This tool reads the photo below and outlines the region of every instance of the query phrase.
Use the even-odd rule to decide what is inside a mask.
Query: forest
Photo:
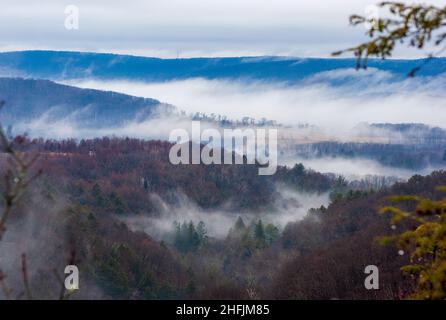
[[[9,284],[15,291],[20,290],[20,267],[15,256],[22,250],[39,250],[28,256],[30,291],[39,298],[53,298],[52,289],[58,284],[51,270],[62,268],[73,253],[81,274],[80,289],[70,295],[72,299],[393,299],[409,298],[416,288],[416,280],[399,269],[409,262],[409,255],[399,255],[397,246],[378,244],[377,237],[394,234],[398,231],[391,228],[391,217],[378,213],[392,195],[415,195],[440,200],[442,195],[435,187],[446,184],[446,171],[436,171],[425,177],[416,175],[408,180],[391,186],[375,184],[353,184],[341,176],[323,174],[307,169],[302,164],[289,168],[280,166],[275,176],[259,176],[255,165],[224,165],[216,166],[194,165],[173,166],[167,160],[170,144],[166,142],[111,138],[87,140],[26,140],[16,145],[22,154],[39,154],[34,170],[42,170],[42,174],[26,192],[8,223],[8,231],[0,246],[7,249],[10,263],[5,272]],[[230,228],[220,235],[212,234],[210,222],[185,218],[163,221],[167,224],[162,235],[153,235],[141,226],[148,221],[160,221],[169,210],[179,210],[186,205],[179,194],[195,205],[191,209],[210,215],[217,212],[232,222]],[[265,220],[261,213],[266,212],[273,217],[286,207],[296,211],[300,205],[285,197],[278,186],[285,186],[290,190],[307,196],[329,194],[330,203],[309,209],[302,218],[282,224],[273,219]],[[367,290],[364,286],[364,268],[368,265],[378,265],[380,269],[380,290]],[[18,239],[30,235],[34,241],[24,247]],[[2,168],[6,167],[7,156],[1,156]],[[414,206],[409,203],[405,208],[410,211]],[[1,184],[1,193],[7,186]]]

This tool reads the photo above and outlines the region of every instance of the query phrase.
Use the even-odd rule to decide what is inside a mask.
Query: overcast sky
[[[373,4],[375,0],[158,0],[38,0],[0,0],[0,51],[32,49],[75,50],[86,51],[125,53],[147,56],[170,57],[223,56],[279,55],[294,56],[328,56],[333,51],[344,48],[364,40],[364,27],[353,28],[348,25],[348,16],[353,13],[364,14],[367,6]],[[79,30],[66,30],[65,23],[66,15],[64,11],[67,5],[76,5],[79,9]],[[398,57],[415,57],[421,54],[404,49],[397,52]],[[446,1],[430,0],[431,4],[444,5]]]

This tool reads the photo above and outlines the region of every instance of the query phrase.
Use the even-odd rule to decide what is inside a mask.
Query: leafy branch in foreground
[[[402,267],[402,271],[417,279],[417,288],[410,298],[421,299],[446,299],[446,197],[441,200],[436,201],[416,196],[398,196],[389,198],[391,201],[400,203],[409,201],[416,204],[414,212],[408,212],[393,206],[383,207],[380,212],[392,214],[391,224],[394,225],[406,221],[414,227],[398,235],[381,237],[377,240],[382,244],[396,243],[397,247],[410,253],[410,264]],[[441,192],[446,192],[446,187],[437,187]]]
[[[349,52],[353,52],[356,58],[356,69],[367,68],[367,59],[370,57],[376,57],[384,59],[391,56],[397,44],[407,44],[412,47],[423,49],[428,42],[433,42],[434,46],[440,46],[446,38],[446,6],[442,8],[430,5],[420,4],[409,5],[399,2],[386,2],[378,3],[378,7],[386,10],[389,18],[366,17],[358,15],[354,15],[350,16],[350,24],[354,26],[363,25],[368,25],[366,34],[372,39],[355,47],[339,51],[333,53],[334,57]],[[421,68],[421,64],[411,70],[408,75],[413,77],[417,71]],[[445,48],[441,48],[439,52],[429,54],[429,59],[442,53]]]

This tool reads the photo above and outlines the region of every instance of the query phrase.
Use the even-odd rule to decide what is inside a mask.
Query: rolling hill
[[[0,78],[0,100],[6,101],[6,105],[0,114],[3,124],[7,125],[17,122],[34,120],[44,115],[51,119],[70,118],[83,123],[83,127],[98,128],[122,124],[126,121],[134,120],[138,117],[142,119],[151,116],[158,109],[169,111],[173,106],[161,104],[158,100],[144,98],[140,98],[118,93],[88,89],[83,89],[60,84],[47,80],[38,80],[15,78]]]
[[[0,75],[7,76],[14,76],[60,80],[84,78],[113,79],[127,79],[143,81],[165,81],[198,77],[208,79],[231,78],[244,78],[271,81],[298,81],[317,73],[327,71],[354,67],[354,59],[329,59],[274,57],[241,57],[217,58],[165,59],[109,54],[77,52],[49,51],[22,51],[0,53]],[[397,76],[405,77],[410,70],[423,63],[423,68],[419,71],[418,76],[434,76],[446,72],[446,57],[428,60],[369,60],[369,67],[391,72]]]

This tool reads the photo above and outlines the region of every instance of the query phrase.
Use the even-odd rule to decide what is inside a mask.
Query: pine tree
[[[262,220],[259,220],[257,224],[255,225],[254,230],[254,235],[255,239],[259,245],[259,246],[263,247],[266,243],[265,236],[265,231],[263,225]]]
[[[105,201],[104,197],[102,193],[101,187],[96,183],[95,183],[92,188],[91,193],[97,205],[101,207],[105,206]]]
[[[278,228],[272,224],[268,224],[265,228],[265,240],[268,245],[270,245],[276,241],[279,237],[280,236]]]
[[[241,231],[246,229],[246,226],[242,218],[239,216],[235,224],[234,229],[236,231]]]
[[[195,228],[194,222],[190,221],[187,230],[187,247],[189,251],[195,251],[200,245],[200,241],[199,236]]]
[[[205,246],[207,244],[208,240],[207,231],[205,225],[206,224],[202,221],[200,221],[197,226],[197,232],[200,244],[198,245],[201,247]]]

